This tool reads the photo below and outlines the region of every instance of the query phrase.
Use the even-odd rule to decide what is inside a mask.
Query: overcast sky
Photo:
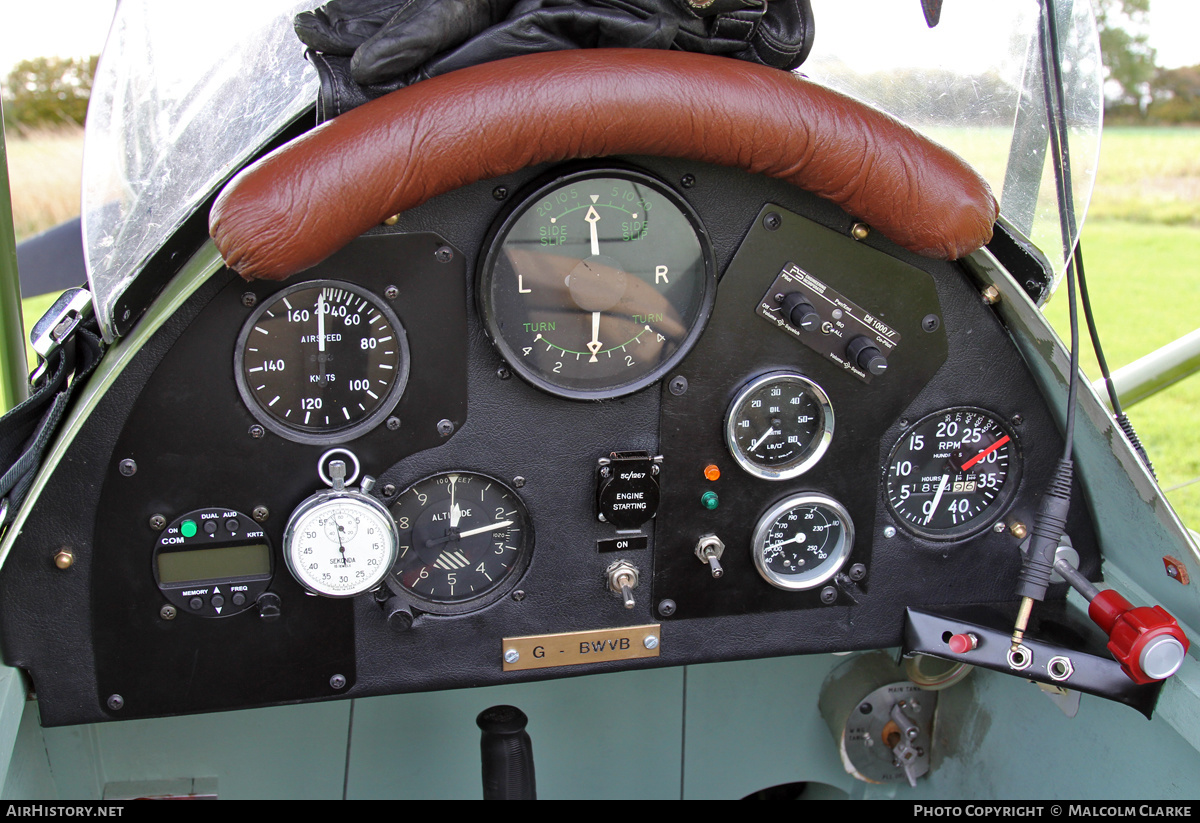
[[[22,0],[0,0],[0,76],[5,75],[18,60],[43,55],[86,56],[101,51],[116,0],[57,0],[48,7]],[[1158,64],[1167,68],[1200,64],[1200,0],[1151,0],[1151,40],[1158,53]],[[203,4],[178,3],[183,15],[203,14]],[[916,0],[891,0],[896,3],[906,2],[913,7],[913,15],[918,13]],[[818,38],[820,38],[820,16],[816,20]],[[177,3],[179,0],[159,0],[165,3]],[[984,8],[995,0],[982,3]]]

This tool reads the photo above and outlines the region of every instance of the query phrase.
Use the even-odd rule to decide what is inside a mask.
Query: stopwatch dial
[[[957,539],[982,531],[1000,516],[1016,490],[1020,471],[1020,453],[1015,433],[997,416],[983,409],[959,407],[939,411],[923,418],[906,430],[893,448],[886,467],[886,501],[889,509],[901,525],[918,535],[938,539]]]
[[[853,548],[854,532],[852,521],[844,507],[834,499],[820,494],[804,494],[791,497],[775,505],[758,521],[752,542],[753,559],[760,574],[770,585],[787,590],[806,590],[820,586],[833,577],[846,562]]]
[[[834,432],[834,414],[829,398],[820,386],[798,374],[780,372],[759,376],[740,390],[727,413],[725,432],[727,445],[738,464],[749,473],[770,480],[781,480],[796,477],[811,468],[826,452]]]
[[[360,493],[331,491],[315,495],[300,506],[293,515],[285,532],[285,556],[289,569],[301,584],[314,593],[332,597],[350,597],[370,590],[381,582],[391,567],[396,553],[396,535],[388,512],[382,505]]]
[[[502,596],[517,581],[528,564],[532,538],[529,516],[521,499],[503,483],[485,475],[468,472],[452,472],[423,479],[401,494],[390,510],[398,526],[399,544],[394,575],[400,586],[423,603],[418,608],[435,613],[457,613],[485,606]]]
[[[510,365],[526,380],[557,396],[582,399],[620,396],[638,390],[662,376],[695,342],[711,309],[715,287],[713,257],[707,236],[692,209],[663,184],[640,173],[613,170],[572,175],[555,181],[519,204],[502,222],[480,271],[479,300],[489,335]]]
[[[271,430],[294,441],[318,443],[349,440],[370,430],[396,405],[407,381],[409,362],[407,342],[403,327],[392,310],[369,291],[350,283],[324,280],[298,284],[269,297],[249,318],[241,331],[236,351],[235,372],[240,393],[252,414]]]

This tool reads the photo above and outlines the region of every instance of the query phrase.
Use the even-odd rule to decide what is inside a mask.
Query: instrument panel
[[[906,607],[1010,600],[1021,538],[1062,445],[1049,411],[1002,326],[957,265],[921,259],[861,230],[840,209],[785,184],[732,170],[667,159],[631,158],[631,162],[539,168],[444,195],[366,235],[292,283],[245,283],[227,271],[214,276],[157,332],[109,391],[72,445],[77,470],[52,477],[0,577],[0,627],[7,662],[31,670],[47,725],[496,683],[643,667],[897,645]],[[654,626],[655,648],[531,665],[517,649],[549,647],[528,639],[598,631],[617,650],[622,629]],[[1068,531],[1089,575],[1100,561],[1085,504],[1077,494]],[[37,547],[45,536],[87,548],[68,575],[44,566]],[[86,603],[86,619],[70,621],[53,604]],[[54,515],[66,504],[81,514],[67,525]]]

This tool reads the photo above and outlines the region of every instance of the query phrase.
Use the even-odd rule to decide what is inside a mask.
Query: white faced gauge
[[[334,483],[332,489],[314,494],[299,505],[290,518],[284,533],[284,556],[290,572],[303,587],[314,594],[338,598],[350,597],[372,590],[381,583],[396,559],[397,547],[395,522],[384,505],[366,493],[374,483],[370,477],[364,479],[361,491],[344,487],[345,464],[340,461],[331,461],[330,470]]]
[[[751,474],[769,480],[786,480],[803,474],[818,462],[828,449],[834,430],[834,412],[828,396],[820,386],[802,375],[788,372],[773,372],[756,377],[738,392],[726,416],[725,433],[727,446],[738,465]]]
[[[753,561],[760,575],[773,586],[787,590],[809,590],[820,586],[834,577],[850,556],[855,538],[853,524],[846,509],[836,500],[822,494],[808,493],[789,497],[775,505],[763,515],[755,529],[752,544]]]

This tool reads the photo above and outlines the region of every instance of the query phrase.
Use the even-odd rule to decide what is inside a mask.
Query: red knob
[[[978,639],[976,635],[969,633],[954,634],[949,641],[949,646],[952,652],[956,654],[964,654],[975,649],[978,644]]]
[[[1174,618],[1160,606],[1135,608],[1119,594],[1110,589],[1099,592],[1089,605],[1089,617],[1109,635],[1108,649],[1129,677],[1137,683],[1144,684],[1162,680],[1174,674],[1181,665],[1189,646],[1188,639]]]

